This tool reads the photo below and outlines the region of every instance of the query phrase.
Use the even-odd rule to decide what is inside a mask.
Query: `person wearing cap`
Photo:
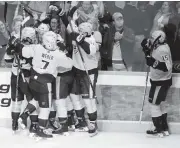
[[[119,12],[115,12],[112,17],[113,18],[113,22],[111,26],[108,28],[106,33],[104,34],[102,44],[100,51],[101,54],[102,70],[114,70],[119,71],[126,70],[126,65],[125,67],[124,61],[122,57],[121,48],[120,44],[123,37],[124,31],[123,26],[124,28],[124,24],[123,15]]]

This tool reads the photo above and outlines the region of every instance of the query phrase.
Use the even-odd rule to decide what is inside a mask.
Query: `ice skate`
[[[29,137],[31,138],[35,137],[35,136],[37,133],[37,125],[38,127],[37,123],[31,123],[29,131]]]
[[[54,134],[57,134],[67,136],[69,135],[68,130],[68,124],[66,123],[61,123],[61,127],[60,127],[57,129],[51,132]]]
[[[78,132],[88,132],[88,129],[86,121],[82,119],[78,119],[78,122],[75,126],[75,131]]]
[[[13,120],[12,123],[12,133],[15,134],[16,134],[16,133],[18,130],[18,122],[15,120]]]
[[[89,127],[88,125],[89,129],[88,132],[90,137],[92,137],[98,134],[97,128],[98,130],[97,125],[97,123],[95,122],[91,122],[90,120]]]
[[[150,138],[150,136],[154,137],[158,137],[163,138],[164,136],[163,132],[159,131],[156,129],[152,130],[147,130],[146,133]]]
[[[61,124],[60,126],[59,122],[57,122],[54,118],[50,118],[52,119],[49,119],[49,128],[53,130],[58,130],[56,129],[60,128]]]
[[[71,131],[75,131],[75,120],[73,115],[69,115],[71,116],[68,116],[68,129]]]
[[[47,132],[47,130],[43,128],[39,127],[37,127],[37,131],[35,135],[35,139],[36,141],[43,140],[44,138],[44,140],[53,138],[53,135]]]
[[[22,118],[23,117],[19,117],[18,122],[19,126],[24,130],[26,129],[27,125],[27,120]]]

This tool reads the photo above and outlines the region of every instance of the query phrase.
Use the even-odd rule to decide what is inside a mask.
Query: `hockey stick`
[[[147,68],[146,79],[145,87],[143,95],[143,99],[142,108],[141,109],[139,122],[141,123],[143,111],[145,100],[147,88],[148,81],[149,73],[149,67],[150,69],[149,65]]]
[[[5,26],[10,38],[11,38],[11,34],[9,30],[9,26],[6,19],[7,13],[8,4],[9,3],[5,2],[4,11],[4,16]]]
[[[144,92],[143,97],[142,107],[140,113],[140,117],[139,121],[141,124],[142,118],[143,110],[145,102],[147,87],[149,72],[149,70],[150,66],[148,66],[147,69],[146,80]],[[152,53],[152,49],[153,50],[156,43],[159,39],[161,36],[161,35],[157,37],[153,43],[153,45],[151,47],[151,51]],[[151,54],[150,52],[150,57],[151,55]]]
[[[19,85],[19,79],[21,68],[20,59],[19,61],[19,56],[16,52],[14,55],[17,61],[17,67],[18,65],[17,69],[17,73],[16,84],[16,93],[15,104],[19,103],[18,102],[18,97],[19,89],[18,91]],[[22,29],[24,25],[30,18],[29,15],[28,17],[24,19],[21,23],[20,32],[20,41],[21,39],[22,33]],[[21,72],[24,83],[25,81],[24,74]]]
[[[78,50],[80,54],[81,59],[83,63],[83,66],[86,72],[87,77],[90,85],[93,92],[93,96],[95,99],[97,103],[98,105],[99,103],[95,92],[95,88],[94,90],[95,86],[94,88],[93,85],[91,81],[90,77],[88,73],[88,71],[86,67],[86,63],[85,63],[84,59],[80,50],[80,47],[78,45],[77,40],[76,43]],[[71,29],[74,34],[73,26],[72,28],[71,20],[69,21],[70,27]]]

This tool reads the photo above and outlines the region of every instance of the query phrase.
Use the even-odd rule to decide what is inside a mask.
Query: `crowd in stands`
[[[68,36],[70,32],[77,30],[77,26],[83,22],[89,22],[93,25],[94,35],[96,42],[98,42],[100,46],[99,52],[97,54],[99,61],[99,70],[103,70],[105,71],[109,70],[118,71],[146,71],[146,67],[144,55],[142,51],[141,43],[144,38],[149,37],[154,30],[162,30],[166,33],[167,39],[166,40],[170,47],[173,61],[173,73],[180,73],[180,57],[179,53],[180,39],[180,2],[166,1],[130,1],[122,2],[121,6],[117,6],[116,2],[111,1],[99,1],[95,2],[87,1],[75,2],[67,1],[61,2],[57,2],[50,1],[49,3],[45,2],[44,10],[47,11],[42,13],[32,10],[34,9],[29,9],[33,14],[33,18],[30,23],[34,24],[38,19],[43,20],[48,16],[49,6],[54,4],[58,9],[55,13],[49,17],[50,21],[49,25],[52,31],[58,33],[62,37],[67,49],[72,45],[68,41],[69,37]],[[1,20],[0,23],[1,40],[4,40],[8,38],[4,21],[5,20]],[[17,24],[18,26],[18,20],[23,18],[13,18],[12,25],[7,26],[14,32]],[[23,5],[29,8],[34,6],[28,2],[22,2],[17,4],[16,10]],[[17,13],[22,13],[22,11],[18,11]],[[4,56],[0,56],[1,60]],[[71,27],[69,22],[71,22]],[[26,16],[29,14],[25,14]]]

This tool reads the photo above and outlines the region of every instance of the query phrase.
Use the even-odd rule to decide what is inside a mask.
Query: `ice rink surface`
[[[27,134],[27,131],[23,132],[20,132],[15,135],[13,135],[11,130],[9,129],[0,127],[0,148],[179,148],[180,142],[180,135],[172,135],[168,137],[160,138],[148,138],[145,134],[141,133],[119,133],[103,132],[99,132],[99,134],[94,137],[90,138],[87,133],[76,133],[72,132],[69,136],[60,136],[60,135],[55,137],[51,140],[42,140],[37,142],[33,139],[29,138]]]

